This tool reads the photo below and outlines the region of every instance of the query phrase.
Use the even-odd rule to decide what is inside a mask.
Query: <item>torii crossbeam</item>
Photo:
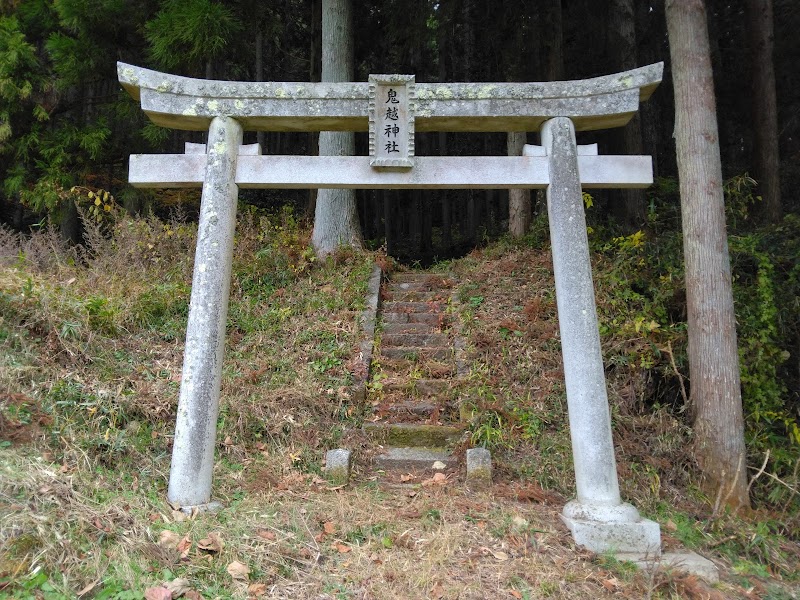
[[[576,146],[575,131],[623,127],[662,80],[663,63],[616,74],[579,81],[536,83],[473,83],[415,84],[412,75],[373,75],[368,83],[280,83],[207,81],[170,75],[118,63],[119,80],[155,124],[176,129],[209,131],[208,145],[188,145],[185,155],[131,155],[130,182],[139,187],[203,187],[200,219],[168,498],[184,507],[202,507],[210,498],[238,188],[512,188],[546,188],[559,320],[578,499],[566,504],[562,516],[577,542],[596,552],[632,552],[657,557],[660,553],[660,528],[620,498],[597,320],[581,188],[645,187],[652,183],[651,158],[644,156],[598,156],[596,146]],[[281,131],[370,131],[370,157],[261,156],[258,146],[241,146],[243,129]],[[527,146],[520,157],[414,157],[414,132],[419,131],[541,131],[542,146]]]

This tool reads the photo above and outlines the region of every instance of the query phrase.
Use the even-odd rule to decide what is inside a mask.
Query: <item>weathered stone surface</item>
[[[711,561],[694,552],[672,552],[668,553],[663,553],[659,561],[655,563],[649,562],[646,560],[635,561],[642,568],[647,569],[652,563],[664,569],[688,573],[697,576],[710,584],[715,584],[719,582],[719,571],[715,564]]]
[[[388,334],[417,333],[434,332],[435,328],[431,324],[425,323],[385,323],[382,327],[383,333]]]
[[[596,552],[610,551],[660,553],[660,531],[657,523],[640,518],[635,508],[621,501],[617,476],[607,395],[597,319],[574,127],[568,118],[556,118],[546,123],[542,130],[542,141],[550,161],[551,182],[547,195],[559,323],[576,482],[577,500],[566,504],[562,517],[571,531],[576,542]]]
[[[384,310],[382,316],[383,322],[392,324],[397,323],[405,324],[412,323],[429,325],[434,327],[438,327],[442,318],[441,313],[425,312],[397,312]]]
[[[223,506],[220,502],[212,501],[207,503],[191,506],[181,506],[179,510],[185,514],[190,515],[195,515],[201,513],[209,513],[213,514],[222,510]]]
[[[438,310],[443,309],[446,304],[445,302],[413,302],[389,301],[384,303],[383,313],[412,313],[432,313]]]
[[[168,492],[169,501],[187,507],[207,504],[210,500],[226,323],[229,295],[238,190],[234,182],[238,152],[242,139],[242,128],[234,119],[220,117],[213,120],[209,134],[209,151],[203,188],[181,383]]]
[[[386,411],[394,415],[411,414],[418,416],[427,416],[433,413],[437,406],[436,404],[429,402],[410,400],[404,400],[392,402],[385,406]],[[381,404],[381,410],[385,409]]]
[[[542,137],[551,165],[552,182],[547,191],[548,214],[550,227],[559,322],[578,497],[579,501],[588,504],[615,505],[621,502],[618,485],[604,372],[602,360],[583,203],[575,145],[574,129],[568,118],[557,118],[548,122],[542,130]]]
[[[491,454],[489,450],[485,448],[472,448],[467,450],[466,455],[466,478],[468,486],[475,489],[489,487],[492,482],[492,467]]]
[[[402,291],[431,291],[432,287],[430,283],[426,280],[421,281],[392,282],[389,287],[393,292],[397,290]]]
[[[594,553],[636,553],[654,558],[660,556],[660,526],[655,522],[644,518],[634,522],[606,522],[570,519],[562,514],[561,519],[570,530],[577,545],[583,546]]]
[[[242,188],[308,189],[323,188],[397,189],[424,188],[432,189],[501,188],[528,188],[543,189],[549,184],[548,159],[544,157],[497,156],[489,157],[416,157],[414,170],[406,171],[378,171],[369,166],[369,156],[243,156],[239,158],[235,182]],[[129,182],[136,187],[198,187],[202,184],[206,157],[200,154],[177,154],[173,155],[130,155]],[[583,188],[645,188],[652,183],[652,165],[649,156],[582,156],[578,159]]]
[[[401,347],[395,346],[393,347],[383,347],[380,354],[385,358],[393,360],[397,360],[418,361],[431,359],[442,360],[453,357],[453,350],[448,347],[432,348],[416,347],[412,346],[408,347]]]
[[[403,393],[417,397],[427,397],[440,395],[445,393],[449,388],[450,382],[445,379],[427,379],[393,378],[394,377],[383,380],[383,391],[388,394],[399,393]]]
[[[290,83],[213,81],[187,78],[161,73],[118,62],[118,79],[133,97],[140,100],[142,108],[155,124],[176,129],[205,130],[214,116],[236,116],[247,130],[302,131],[316,130],[343,131],[368,131],[368,83]],[[537,83],[447,83],[417,84],[414,110],[417,131],[536,131],[547,118],[561,116],[573,118],[579,130],[600,129],[625,125],[638,107],[638,103],[648,97],[661,80],[663,64],[659,63],[625,72],[586,80]]]
[[[351,467],[351,454],[350,450],[340,448],[327,451],[325,469],[326,478],[334,485],[345,485],[349,482]]]
[[[371,166],[378,168],[412,168],[414,164],[415,144],[415,75],[369,75],[369,98],[368,110],[369,120],[369,151]]]
[[[361,319],[362,330],[370,339],[374,337],[375,328],[377,317],[377,312],[380,305],[380,289],[382,274],[381,268],[376,265],[373,268],[368,284],[368,288],[366,300],[366,308],[362,314]]]
[[[412,347],[413,346],[423,346],[428,348],[437,347],[448,347],[450,341],[447,335],[439,333],[406,333],[394,334],[384,332],[381,341],[383,347],[400,346]]]
[[[365,423],[363,427],[364,431],[373,436],[384,445],[396,447],[417,447],[442,448],[456,441],[460,437],[462,429],[457,427],[411,423],[386,424],[382,423]]]
[[[393,286],[409,284],[410,285],[423,284],[436,287],[442,282],[443,277],[429,273],[409,271],[400,271],[391,273],[389,277],[389,285]]]
[[[441,379],[419,379],[412,382],[412,388],[415,394],[423,396],[433,396],[442,394],[448,390],[449,386],[449,381]]]
[[[396,448],[390,448],[384,453],[376,457],[375,462],[378,467],[386,470],[395,469],[409,469],[413,470],[428,469],[433,470],[434,463],[439,462],[444,463],[448,467],[456,465],[456,459],[448,452],[438,448],[408,447],[398,447]]]
[[[425,302],[443,299],[443,294],[440,292],[427,291],[409,290],[402,290],[390,289],[387,293],[389,299],[396,301],[402,301]]]

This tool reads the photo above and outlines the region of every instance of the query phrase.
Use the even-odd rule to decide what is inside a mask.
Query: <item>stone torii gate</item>
[[[227,82],[185,78],[118,63],[119,80],[157,126],[209,132],[207,146],[188,143],[185,155],[131,155],[129,181],[137,187],[203,187],[182,377],[168,492],[169,501],[185,507],[204,507],[210,499],[238,188],[546,188],[559,320],[577,492],[577,498],[566,505],[561,516],[577,542],[596,552],[613,551],[660,555],[660,528],[620,498],[599,335],[581,188],[644,188],[652,183],[652,164],[649,156],[598,156],[596,146],[577,146],[574,132],[624,126],[661,81],[663,63],[592,79],[541,83],[415,83],[412,75],[373,75],[367,83],[324,83]],[[522,157],[414,157],[414,135],[416,131],[541,131],[542,146],[525,146]],[[258,145],[242,146],[243,130],[298,131],[370,131],[370,156],[262,156]]]

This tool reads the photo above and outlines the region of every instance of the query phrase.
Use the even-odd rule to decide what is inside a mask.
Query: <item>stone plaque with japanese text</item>
[[[413,105],[415,89],[415,77],[411,75],[369,75],[369,123],[370,165],[375,168],[394,169],[408,169],[413,167],[414,147],[414,118]]]

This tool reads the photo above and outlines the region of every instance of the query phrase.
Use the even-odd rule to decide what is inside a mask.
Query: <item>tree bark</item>
[[[544,63],[545,81],[553,81],[560,80],[564,78],[562,9],[561,0],[547,0],[544,4],[542,18],[543,24],[542,28],[543,34],[542,44],[543,48],[542,56]]]
[[[512,237],[517,238],[523,237],[528,231],[531,220],[531,189],[509,188],[509,232]],[[523,132],[509,132],[507,135],[507,148],[509,156],[521,156],[524,145],[526,141],[526,134]]]
[[[763,200],[762,209],[764,220],[770,223],[778,223],[782,218],[781,192],[780,188],[777,104],[774,65],[773,61],[774,29],[772,0],[748,0],[746,5],[751,57],[751,83],[753,142],[753,158],[754,176],[758,183],[758,190]]]
[[[335,251],[339,246],[346,245],[361,248],[362,244],[354,191],[347,189],[324,189],[319,191],[316,204],[314,229],[312,235],[312,244],[319,256],[325,256]],[[352,81],[354,72],[351,0],[322,0],[322,81],[331,82]],[[323,156],[345,156],[354,154],[354,134],[350,132],[320,132],[319,153]]]
[[[311,5],[310,35],[311,37],[309,67],[309,81],[318,83],[321,79],[321,42],[322,44],[321,23],[322,19],[321,0],[312,0]],[[309,189],[308,194],[308,198],[305,211],[306,216],[310,220],[315,213],[318,193],[318,189]],[[319,155],[319,132],[307,132],[308,140],[309,154]]]
[[[614,67],[619,71],[626,71],[638,67],[635,11],[634,0],[611,0],[609,15],[608,44]],[[619,220],[629,228],[636,228],[644,224],[646,215],[646,197],[643,189],[627,189],[618,191],[619,202],[614,204],[614,210]],[[643,146],[640,116],[638,111],[625,127],[614,131],[616,142],[623,153],[630,155],[642,155]]]
[[[264,70],[263,49],[264,45],[263,38],[263,32],[261,28],[264,23],[260,23],[255,36],[255,75],[254,80],[259,82],[264,80]],[[256,135],[256,141],[260,146],[263,153],[266,150],[265,145],[265,131],[258,131]]]
[[[726,232],[718,129],[705,7],[702,0],[666,0],[666,14],[675,96],[675,134],[680,185],[688,319],[688,353],[697,460],[702,472],[705,488],[716,501],[734,508],[749,507],[743,416],[730,266]]]

